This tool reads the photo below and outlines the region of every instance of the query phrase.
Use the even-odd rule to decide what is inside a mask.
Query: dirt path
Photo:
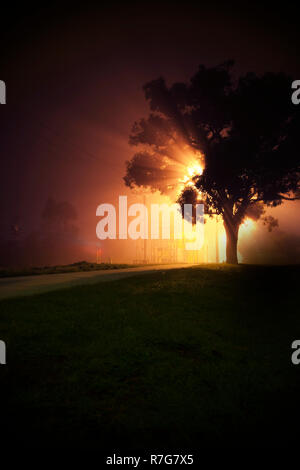
[[[192,265],[184,264],[162,265],[110,270],[96,271],[49,274],[0,278],[0,299],[41,293],[69,287],[79,285],[116,280],[136,275],[181,268],[189,267]]]

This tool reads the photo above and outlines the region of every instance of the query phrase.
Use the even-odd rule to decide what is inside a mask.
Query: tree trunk
[[[238,264],[237,253],[238,234],[240,225],[235,222],[233,222],[231,218],[231,220],[225,220],[224,218],[224,226],[226,233],[226,262],[230,264]]]

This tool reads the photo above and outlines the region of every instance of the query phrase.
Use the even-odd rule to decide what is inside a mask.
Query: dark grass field
[[[1,428],[5,430],[2,442],[15,448],[99,449],[103,452],[137,449],[177,450],[228,447],[263,447],[294,446],[298,439],[300,383],[300,367],[291,363],[291,342],[300,337],[299,292],[299,267],[202,266],[153,274],[102,284],[78,287],[31,297],[0,301],[0,338],[7,343],[7,365],[0,366]]]

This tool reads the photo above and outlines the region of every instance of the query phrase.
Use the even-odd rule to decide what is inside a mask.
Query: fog
[[[134,121],[148,113],[142,90],[143,83],[160,76],[165,77],[168,83],[189,78],[200,64],[213,65],[230,58],[236,59],[238,74],[251,70],[258,72],[283,70],[298,78],[298,55],[292,39],[296,25],[281,30],[281,35],[275,34],[279,17],[277,13],[269,20],[269,15],[241,12],[239,18],[220,8],[217,15],[207,7],[200,16],[192,7],[183,11],[173,5],[170,15],[170,8],[154,6],[147,14],[139,7],[118,7],[117,12],[108,7],[98,11],[61,11],[59,15],[49,13],[47,17],[28,18],[26,29],[17,21],[13,22],[6,36],[8,48],[1,60],[1,74],[7,88],[7,104],[0,107],[1,142],[0,201],[1,216],[0,229],[0,266],[13,266],[63,264],[84,260],[95,261],[97,248],[101,247],[103,260],[115,262],[132,262],[136,256],[136,243],[130,240],[99,241],[96,236],[96,207],[103,202],[117,205],[119,195],[126,195],[134,202],[137,197],[123,182],[127,162],[134,153],[127,140]],[[276,263],[299,262],[299,203],[288,203],[270,212],[280,223],[271,233],[259,223],[255,232],[240,240],[239,250],[245,263]],[[45,208],[49,200],[68,206],[73,216],[63,223],[55,220],[51,229],[45,222]]]

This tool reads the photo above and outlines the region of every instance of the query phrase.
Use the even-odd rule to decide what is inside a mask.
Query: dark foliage
[[[144,118],[134,124],[130,138],[130,144],[144,147],[144,153],[137,153],[127,165],[127,173],[124,179],[128,186],[148,186],[163,191],[172,175],[172,165],[163,165],[164,159],[171,159],[175,154],[174,149],[179,147],[201,153],[204,157],[204,172],[194,178],[194,189],[204,203],[208,214],[216,213],[222,216],[227,236],[227,262],[237,263],[237,244],[239,227],[246,216],[257,218],[264,213],[264,206],[276,206],[287,200],[299,199],[300,165],[298,132],[300,123],[300,115],[299,108],[291,103],[291,78],[282,73],[267,73],[261,76],[250,73],[235,80],[232,73],[233,61],[228,61],[218,66],[210,68],[201,65],[188,84],[176,83],[169,87],[161,77],[144,85],[145,96],[149,104],[151,112],[148,119]],[[185,195],[190,199],[191,191],[184,190],[179,199],[179,203],[185,203]],[[273,221],[265,220],[269,227],[275,226]]]

